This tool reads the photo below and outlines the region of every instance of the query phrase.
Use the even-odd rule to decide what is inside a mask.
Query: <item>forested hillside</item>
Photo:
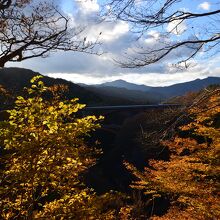
[[[57,85],[66,85],[68,88],[68,90],[64,92],[63,96],[68,99],[74,98],[75,97],[79,98],[81,103],[89,104],[90,106],[95,105],[95,106],[102,105],[106,105],[141,104],[145,103],[146,104],[150,102],[147,96],[141,96],[137,99],[137,95],[131,94],[130,96],[125,94],[120,96],[118,93],[116,95],[105,92],[87,89],[71,82],[61,79],[55,79],[50,77],[44,76],[43,80],[48,86]],[[30,85],[30,79],[35,76],[40,74],[31,70],[20,68],[2,68],[0,71],[0,85],[1,85],[15,96],[19,95],[24,94],[23,88]]]
[[[149,92],[145,92],[137,90],[132,90],[124,88],[120,88],[107,86],[106,87],[100,86],[101,87],[89,86],[85,86],[86,89],[97,94],[104,95],[109,98],[112,99],[116,99],[118,98],[122,100],[120,104],[119,102],[118,105],[138,104],[153,104],[160,103],[163,99],[164,101],[163,95],[159,94],[156,92],[153,93]]]
[[[1,85],[10,92],[16,96],[19,95],[24,94],[23,88],[26,87],[30,86],[30,80],[35,76],[39,75],[40,74],[31,70],[20,68],[3,68],[1,69],[0,70],[0,85]],[[81,103],[92,104],[96,103],[100,103],[102,102],[102,98],[95,94],[90,92],[76,84],[70,82],[62,79],[54,79],[46,76],[42,79],[48,86],[57,85],[64,85],[68,86],[68,91],[65,91],[64,96],[69,99],[76,97],[80,98],[81,102]]]
[[[73,219],[149,219],[172,219],[172,217],[186,219],[208,219],[218,219],[219,215],[218,197],[216,193],[218,181],[219,130],[219,104],[220,100],[219,87],[211,87],[196,94],[186,97],[190,106],[174,110],[161,110],[142,113],[125,120],[120,129],[109,140],[111,144],[105,146],[103,141],[100,142],[100,131],[105,131],[105,126],[101,127],[102,117],[89,116],[81,117],[76,113],[85,106],[78,103],[77,99],[65,100],[61,99],[61,89],[65,91],[67,86],[56,86],[47,87],[41,80],[41,75],[31,79],[30,88],[26,89],[24,97],[18,96],[15,102],[15,108],[8,111],[10,118],[0,122],[1,167],[0,172],[2,178],[1,187],[1,217],[5,219],[28,218],[32,219],[45,218],[50,219],[56,216]],[[1,89],[2,96],[7,96],[7,90]],[[52,98],[46,99],[45,94],[50,93]]]

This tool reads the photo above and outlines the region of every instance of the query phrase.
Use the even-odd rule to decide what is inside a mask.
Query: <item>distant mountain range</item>
[[[139,85],[122,80],[116,80],[114,81],[101,84],[95,85],[95,87],[105,87],[107,86],[121,88],[125,88],[130,90],[147,91],[157,92],[165,94],[169,95],[167,96],[174,95],[181,95],[189,91],[197,91],[210,85],[215,84],[220,84],[220,77],[208,77],[204,79],[198,79],[188,82],[176,84],[169,86],[159,87],[155,87],[143,85]]]
[[[78,85],[66,80],[60,79],[56,79],[49,77],[45,76],[43,80],[46,85],[50,86],[56,84],[63,84],[68,86],[69,91],[65,93],[65,98],[71,98],[78,97],[81,103],[87,104],[91,106],[98,105],[121,105],[144,104],[152,104],[159,103],[168,99],[172,97],[184,95],[186,93],[192,91],[198,91],[210,85],[216,84],[220,85],[220,77],[210,77],[203,79],[197,79],[193,81],[173,85],[164,87],[154,87],[143,85],[139,85],[121,80],[114,81],[96,85],[88,85],[82,84]],[[2,68],[0,71],[0,85],[4,86],[8,90],[12,91],[18,95],[22,94],[22,89],[30,85],[30,79],[34,76],[40,74],[31,70],[20,68]]]
[[[122,80],[115,80],[115,81],[103,83],[103,84],[96,85],[96,87],[106,87],[106,86],[110,87],[125,88],[131,90],[145,91],[144,92],[151,90],[150,89],[153,87],[144,85],[139,85]]]
[[[75,97],[79,98],[80,103],[84,103],[91,106],[104,105],[129,105],[142,103],[144,102],[140,102],[140,99],[136,100],[134,99],[132,100],[125,95],[119,96],[115,95],[115,96],[108,95],[99,91],[94,91],[94,92],[89,89],[73,83],[69,81],[62,79],[56,79],[46,76],[44,76],[43,80],[48,87],[55,84],[62,84],[67,85],[69,90],[63,95],[68,99],[75,98]],[[9,68],[0,68],[0,83],[3,87],[12,92],[16,96],[23,95],[23,88],[30,86],[30,79],[37,75],[41,75],[41,74],[28,69],[11,67]]]
[[[195,92],[205,88],[208,86],[213,85],[213,84],[220,85],[220,77],[207,77],[209,78],[202,79],[198,79],[188,82],[176,84],[169,86],[159,87],[155,87],[143,85],[139,85],[127,82],[123,80],[118,80],[101,84],[93,85],[91,86],[87,85],[83,85],[83,87],[89,89],[90,91],[94,91],[110,95],[122,97],[127,95],[128,96],[133,98],[140,99],[143,101],[147,100],[152,103],[163,101],[168,99],[172,97],[179,96],[186,94],[188,92]]]

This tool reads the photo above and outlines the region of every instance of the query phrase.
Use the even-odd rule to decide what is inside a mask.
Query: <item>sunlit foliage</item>
[[[181,127],[181,133],[184,133],[184,136],[178,135],[172,140],[163,141],[164,146],[168,146],[171,153],[171,157],[169,161],[162,161],[152,160],[150,163],[150,168],[146,168],[145,172],[140,172],[130,164],[126,164],[127,168],[131,170],[135,176],[139,178],[139,181],[134,183],[132,187],[143,190],[150,198],[153,209],[153,201],[158,197],[165,197],[170,199],[170,208],[166,214],[162,216],[151,216],[152,219],[219,219],[220,217],[219,197],[218,190],[220,167],[219,169],[220,155],[220,90],[217,89],[206,94],[193,106],[189,109],[188,113],[191,118],[191,122]]]
[[[0,213],[1,219],[90,219],[114,219],[114,206],[106,208],[115,196],[111,194],[107,194],[98,197],[92,190],[85,187],[82,181],[82,175],[88,167],[92,166],[96,160],[96,156],[100,154],[99,150],[85,145],[84,137],[92,131],[100,126],[97,122],[101,119],[94,116],[79,117],[75,116],[84,105],[77,103],[77,99],[66,101],[61,101],[59,97],[62,89],[60,86],[50,88],[46,87],[40,79],[42,77],[38,76],[31,80],[32,86],[27,89],[28,95],[28,99],[20,96],[16,100],[14,109],[7,111],[11,114],[9,120],[1,123],[0,132],[0,144],[3,145],[5,152],[1,159],[1,167],[0,172],[1,178],[0,198]],[[51,93],[56,96],[51,100],[45,99],[45,93]]]

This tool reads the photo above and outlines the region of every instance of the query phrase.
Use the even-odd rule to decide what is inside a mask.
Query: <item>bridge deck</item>
[[[85,111],[104,110],[124,110],[147,109],[158,109],[173,108],[182,107],[182,105],[176,104],[158,104],[156,105],[130,105],[114,106],[89,106],[83,109]]]

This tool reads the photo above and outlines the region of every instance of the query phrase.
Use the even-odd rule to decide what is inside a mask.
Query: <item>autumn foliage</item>
[[[131,186],[136,192],[140,192],[138,199],[132,199],[131,194],[126,196],[122,193],[110,192],[102,195],[98,195],[84,184],[84,175],[88,168],[94,165],[101,151],[94,147],[87,146],[85,138],[92,131],[100,127],[99,122],[103,117],[88,116],[82,117],[80,110],[85,106],[78,103],[78,99],[66,100],[61,99],[62,94],[67,88],[61,85],[46,88],[38,75],[31,80],[31,88],[26,88],[27,96],[18,96],[13,109],[8,111],[9,119],[0,123],[0,144],[1,148],[0,171],[1,182],[0,193],[0,219],[73,219],[79,220],[96,219],[100,220],[119,219],[123,220],[154,219],[179,219],[183,220],[190,219],[220,219],[219,195],[218,188],[219,182],[220,124],[220,91],[217,87],[199,95],[184,114],[187,119],[179,127],[172,126],[172,132],[175,127],[175,135],[171,138],[164,139],[161,144],[171,153],[166,160],[150,160],[144,172],[137,169],[131,164],[125,163],[126,167],[136,176],[137,180]],[[158,201],[167,201],[168,205],[160,216],[157,212]],[[6,90],[0,86],[0,91],[3,98],[8,96]]]
[[[163,146],[168,146],[171,153],[171,157],[169,161],[162,161],[152,160],[149,167],[145,169],[145,172],[140,172],[130,164],[126,164],[127,168],[132,171],[139,180],[132,185],[132,187],[143,191],[148,197],[151,203],[153,209],[154,200],[161,197],[168,198],[170,202],[170,207],[166,214],[160,216],[151,216],[151,219],[220,219],[219,193],[218,190],[220,167],[219,169],[220,137],[220,90],[217,89],[204,95],[187,111],[192,121],[185,125],[180,127],[182,135],[178,135],[171,140],[163,141]]]
[[[94,148],[86,146],[84,139],[89,133],[100,126],[97,122],[101,119],[94,116],[76,117],[76,113],[85,106],[77,103],[77,99],[66,101],[61,101],[59,96],[60,86],[51,88],[46,87],[38,76],[31,80],[32,86],[28,90],[29,98],[17,97],[14,109],[9,111],[10,115],[9,120],[1,124],[0,132],[1,144],[4,148],[4,154],[1,158],[1,164],[0,213],[1,219],[90,219],[112,219],[114,215],[115,210],[111,208],[106,209],[107,204],[110,204],[115,195],[107,194],[98,197],[92,190],[84,186],[82,179],[82,175],[86,169],[94,164],[100,151]],[[44,92],[51,92],[56,96],[51,100],[44,100]]]

